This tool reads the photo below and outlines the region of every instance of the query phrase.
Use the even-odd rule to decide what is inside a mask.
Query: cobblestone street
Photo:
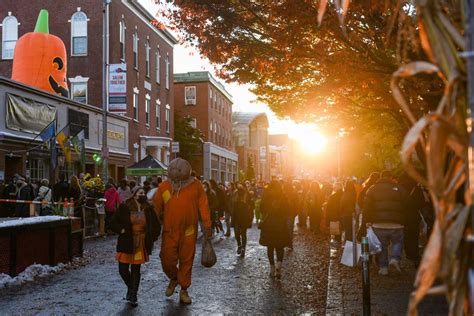
[[[194,262],[193,283],[189,292],[194,301],[191,306],[181,306],[178,301],[178,293],[169,299],[163,295],[168,282],[159,262],[159,240],[155,245],[155,249],[150,261],[142,267],[142,278],[139,294],[139,306],[134,309],[128,306],[123,300],[126,290],[120,278],[114,257],[116,240],[114,236],[102,239],[90,240],[85,243],[85,258],[90,261],[87,265],[44,278],[22,286],[0,290],[0,314],[94,314],[98,315],[111,314],[128,314],[133,313],[139,315],[162,314],[199,314],[222,313],[257,314],[295,314],[310,313],[320,315],[325,313],[327,282],[328,256],[328,242],[322,237],[318,237],[306,230],[295,231],[295,251],[286,251],[282,281],[275,281],[268,276],[269,267],[265,248],[258,244],[259,231],[255,227],[248,231],[249,239],[245,260],[236,256],[236,245],[233,237],[224,240],[214,239],[214,246],[219,260],[213,268],[203,268],[200,264],[200,244]]]

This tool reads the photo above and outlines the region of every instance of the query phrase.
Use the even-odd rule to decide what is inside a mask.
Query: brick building
[[[232,96],[228,93],[223,85],[219,82],[208,72],[187,72],[189,73],[174,74],[174,79],[175,91],[174,95],[175,115],[187,116],[192,118],[192,122],[193,126],[201,130],[204,135],[203,151],[193,164],[193,168],[199,175],[203,175],[205,179],[214,179],[218,181],[236,181],[238,176],[237,168],[238,156],[233,150],[232,133]]]
[[[112,123],[107,126],[108,142],[126,141],[129,152],[128,157],[117,156],[111,148],[109,160],[109,175],[115,178],[122,178],[125,173],[125,167],[141,159],[149,152],[164,163],[169,163],[169,143],[173,137],[173,114],[174,110],[173,85],[173,47],[176,43],[175,39],[168,31],[159,29],[152,25],[154,17],[135,0],[113,0],[109,6],[109,64],[126,64],[127,70],[126,101],[127,107],[124,116],[129,119],[128,135],[121,134]],[[50,33],[59,37],[65,42],[68,58],[68,82],[71,98],[75,101],[102,108],[102,89],[103,26],[102,1],[86,0],[57,1],[51,0],[36,1],[18,0],[1,0],[0,5],[0,26],[2,37],[0,44],[0,75],[7,77],[11,75],[13,51],[17,38],[28,32],[33,31],[39,11],[46,8],[49,12],[49,27]]]

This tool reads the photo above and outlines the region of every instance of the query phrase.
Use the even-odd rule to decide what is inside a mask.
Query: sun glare
[[[298,141],[302,149],[306,152],[310,154],[318,154],[324,151],[326,148],[328,141],[326,137],[318,131],[315,125],[309,124],[296,124],[290,127],[289,136],[295,140]]]

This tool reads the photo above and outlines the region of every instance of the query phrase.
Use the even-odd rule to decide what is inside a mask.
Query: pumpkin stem
[[[49,34],[48,11],[44,9],[42,9],[39,14],[38,17],[35,28],[34,32],[37,32]]]

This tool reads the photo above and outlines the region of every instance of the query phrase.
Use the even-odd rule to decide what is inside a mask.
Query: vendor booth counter
[[[33,264],[40,264],[53,266],[59,263],[66,263],[71,261],[73,257],[82,256],[83,250],[83,235],[81,227],[81,219],[58,216],[44,216],[40,217],[20,218],[0,218],[0,273],[8,274],[13,277],[24,271],[27,267]]]

